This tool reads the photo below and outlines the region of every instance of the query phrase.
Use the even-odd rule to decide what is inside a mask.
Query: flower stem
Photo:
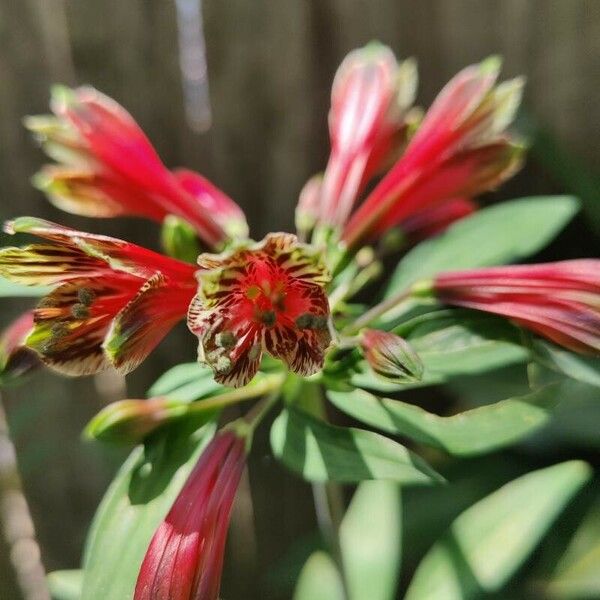
[[[190,413],[199,412],[215,408],[222,408],[239,402],[256,398],[279,390],[284,381],[285,377],[285,373],[275,373],[277,374],[266,375],[260,381],[238,389],[234,389],[225,393],[189,404],[184,405],[186,414]]]
[[[348,326],[342,333],[345,335],[357,334],[361,329],[367,326],[390,310],[396,307],[405,301],[412,297],[412,289],[408,289],[376,305],[362,315],[355,321]]]

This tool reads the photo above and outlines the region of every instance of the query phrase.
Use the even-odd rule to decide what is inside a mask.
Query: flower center
[[[245,297],[250,301],[253,307],[253,314],[256,321],[268,327],[272,327],[276,324],[277,318],[277,313],[285,313],[286,285],[285,281],[279,279],[272,281],[265,279],[258,283],[254,283],[248,286],[245,293]]]

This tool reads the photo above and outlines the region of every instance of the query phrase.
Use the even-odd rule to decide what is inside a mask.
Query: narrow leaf
[[[310,481],[327,481],[354,482],[375,479],[386,479],[409,484],[429,484],[443,480],[422,459],[394,441],[375,433],[359,429],[333,426],[318,420],[302,412],[290,408],[282,412],[273,424],[271,431],[271,445],[275,456],[290,469]]]
[[[448,531],[425,556],[417,570],[406,595],[406,600],[429,600],[433,598],[443,598],[447,600],[467,600],[498,591],[508,580],[535,548],[560,513],[575,494],[591,476],[591,468],[581,461],[570,461],[530,473],[511,482],[469,508],[456,519]]]
[[[552,385],[524,396],[511,398],[451,416],[440,416],[428,412],[417,406],[396,400],[377,397],[363,390],[341,391],[328,391],[328,398],[340,410],[369,425],[393,434],[406,436],[421,443],[438,448],[455,455],[477,455],[512,444],[524,438],[547,423],[551,419],[553,409],[562,398],[563,388],[559,385]]]
[[[294,593],[293,600],[346,600],[342,579],[338,569],[330,556],[326,553],[322,551],[316,551],[309,558],[302,570]]]
[[[395,483],[384,481],[368,481],[360,484],[355,493],[340,527],[340,543],[345,574],[350,600],[393,600],[396,596],[396,589],[400,566],[402,537],[400,488]]]

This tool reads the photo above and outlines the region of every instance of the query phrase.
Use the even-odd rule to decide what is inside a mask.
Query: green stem
[[[382,316],[390,310],[396,307],[403,302],[409,299],[412,295],[412,289],[409,289],[382,302],[374,306],[346,328],[342,332],[343,335],[350,335],[358,333],[363,328],[367,326]]]
[[[276,373],[278,374],[265,375],[263,379],[254,384],[241,388],[232,390],[216,396],[185,405],[185,414],[197,412],[201,412],[215,408],[221,408],[244,401],[253,399],[279,390],[285,379],[285,373]]]

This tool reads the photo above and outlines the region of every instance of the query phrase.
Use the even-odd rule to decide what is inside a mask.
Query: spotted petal
[[[104,355],[102,344],[114,316],[128,301],[139,286],[139,279],[125,275],[116,275],[111,278],[84,278],[74,279],[61,285],[42,300],[34,312],[34,328],[27,339],[27,345],[36,351],[48,366],[64,374],[73,376],[94,374],[107,368],[109,364]]]

